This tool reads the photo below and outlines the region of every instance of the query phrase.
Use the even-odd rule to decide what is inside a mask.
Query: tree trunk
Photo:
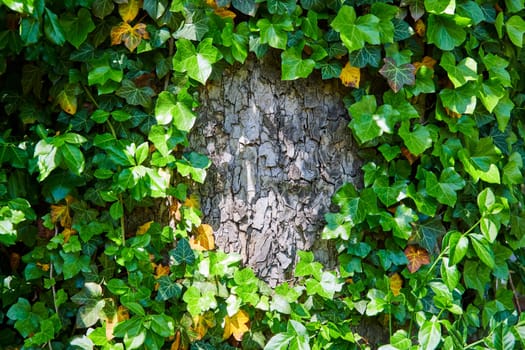
[[[199,112],[199,118],[190,138],[192,147],[210,158],[212,162],[206,181],[199,189],[205,222],[213,226],[217,246],[227,252],[241,253],[245,264],[253,267],[257,274],[272,285],[290,278],[292,274],[297,250],[314,250],[318,260],[333,267],[336,254],[320,236],[324,221],[323,216],[329,209],[333,192],[345,182],[357,182],[360,178],[360,161],[356,154],[356,146],[347,127],[348,117],[343,104],[345,89],[338,81],[324,81],[317,75],[307,79],[283,82],[280,78],[280,60],[274,53],[259,61],[252,57],[242,66],[238,65],[224,72],[222,78],[209,84],[201,92],[202,105]]]

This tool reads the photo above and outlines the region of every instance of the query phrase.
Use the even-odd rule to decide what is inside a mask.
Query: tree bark
[[[212,162],[205,184],[198,187],[205,221],[213,226],[217,246],[227,252],[241,253],[245,264],[253,267],[257,274],[272,285],[291,278],[298,250],[314,250],[317,259],[332,267],[336,256],[333,248],[319,238],[324,222],[323,215],[329,211],[332,195],[343,182],[360,182],[360,161],[357,156],[356,145],[347,126],[348,114],[343,104],[343,95],[349,91],[336,80],[324,81],[318,75],[295,81],[280,81],[280,60],[274,52],[260,62],[251,56],[244,65],[236,65],[223,73],[222,78],[209,84],[201,92],[201,106],[197,123],[190,136],[192,148],[208,156]]]

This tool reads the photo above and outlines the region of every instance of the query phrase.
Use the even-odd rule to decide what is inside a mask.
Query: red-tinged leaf
[[[422,265],[430,264],[430,258],[428,253],[425,249],[415,245],[409,245],[404,251],[405,254],[409,262],[407,266],[408,270],[412,273],[414,273],[418,271]]]
[[[385,64],[379,71],[380,74],[386,78],[389,85],[392,89],[396,93],[402,89],[404,85],[415,85],[415,76],[416,68],[411,64],[402,64],[398,66],[394,60],[394,59],[388,57],[384,59]]]
[[[117,26],[113,27],[111,31],[111,45],[117,45],[123,42],[126,47],[132,52],[140,43],[144,39],[149,39],[149,34],[146,29],[146,25],[143,23],[138,23],[132,27],[129,23],[122,22]]]

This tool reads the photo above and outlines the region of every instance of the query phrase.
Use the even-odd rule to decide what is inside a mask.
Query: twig
[[[518,315],[522,313],[522,312],[519,299],[518,296],[518,294],[512,279],[512,274],[510,270],[509,272],[509,280],[513,294],[516,306],[518,311]]]

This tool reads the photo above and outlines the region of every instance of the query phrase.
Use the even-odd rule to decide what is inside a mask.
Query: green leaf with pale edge
[[[176,41],[177,51],[173,58],[173,69],[180,72],[187,72],[190,77],[198,81],[204,85],[211,74],[213,63],[217,62],[222,56],[217,48],[213,47],[213,38],[206,38],[200,42],[197,48],[195,48],[191,41],[187,39],[181,38]]]
[[[438,179],[434,173],[427,171],[425,174],[426,184],[426,188],[429,195],[436,198],[441,203],[451,206],[451,207],[455,205],[457,198],[457,191],[461,190],[466,184],[463,178],[455,171],[453,167],[448,167],[443,170],[438,181]]]
[[[312,59],[302,59],[302,47],[292,47],[282,52],[281,56],[282,74],[281,76],[282,80],[294,80],[300,78],[304,78],[308,77],[313,70],[315,66],[315,61]]]
[[[432,320],[425,320],[419,330],[418,335],[418,339],[419,343],[423,349],[428,350],[432,350],[436,349],[441,341],[441,325],[438,321],[437,316],[432,316]]]
[[[511,42],[515,45],[519,47],[523,47],[523,36],[525,32],[525,20],[521,16],[515,15],[505,22],[505,27],[507,31],[507,34]]]
[[[387,81],[392,90],[397,93],[403,86],[408,85],[415,85],[415,74],[416,70],[414,66],[411,64],[406,63],[406,64],[397,65],[394,59],[387,57],[386,56],[383,60],[385,64],[383,66],[379,71],[380,74],[387,79]]]
[[[445,52],[441,58],[440,64],[447,72],[448,77],[454,85],[455,89],[463,85],[469,81],[475,81],[478,79],[477,68],[477,62],[473,59],[469,57],[462,60],[456,65],[455,58],[453,54],[449,52]]]
[[[186,238],[181,238],[177,243],[176,248],[170,251],[170,256],[174,259],[177,264],[181,264],[184,263],[188,265],[194,264],[195,260],[195,254]]]
[[[440,50],[449,51],[462,44],[466,38],[466,32],[462,27],[458,25],[450,18],[438,15],[430,14],[427,23],[427,39],[429,44],[435,44]]]

